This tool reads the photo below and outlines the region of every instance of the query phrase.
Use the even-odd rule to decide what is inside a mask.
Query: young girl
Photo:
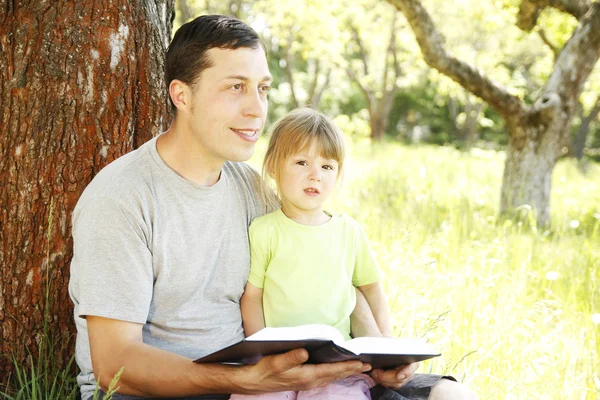
[[[371,308],[381,334],[390,335],[390,328],[387,304],[379,282],[380,272],[365,234],[358,223],[346,215],[330,213],[322,209],[322,204],[331,194],[339,178],[344,162],[343,135],[330,119],[313,109],[302,108],[293,111],[275,123],[263,166],[263,175],[275,181],[281,208],[274,212],[255,219],[250,226],[251,258],[250,276],[240,303],[246,337],[266,327],[283,327],[317,323],[330,325],[338,329],[346,339],[350,339],[350,316],[356,304],[356,287],[362,292]],[[358,375],[336,382],[328,386],[298,393],[284,392],[253,396],[232,395],[231,399],[304,399],[308,398],[333,399],[370,399],[369,388],[373,386],[373,380],[366,375]]]

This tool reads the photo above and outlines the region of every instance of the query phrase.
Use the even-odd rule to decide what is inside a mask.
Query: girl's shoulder
[[[249,228],[251,232],[254,231],[262,231],[269,230],[278,225],[278,220],[282,217],[278,214],[282,214],[281,213],[280,209],[274,211],[255,218],[252,221]]]
[[[339,221],[339,223],[347,227],[347,229],[356,230],[362,230],[362,228],[360,224],[354,218],[347,214],[342,212],[343,213],[329,213],[331,216]]]

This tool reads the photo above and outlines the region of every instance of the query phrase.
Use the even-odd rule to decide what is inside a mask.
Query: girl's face
[[[339,170],[338,161],[324,158],[317,151],[317,146],[313,143],[310,147],[288,157],[283,165],[279,175],[278,189],[281,197],[284,211],[303,214],[314,214],[322,212],[322,204],[331,194],[335,186]]]

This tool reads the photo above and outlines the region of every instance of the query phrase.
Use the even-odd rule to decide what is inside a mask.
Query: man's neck
[[[174,121],[167,131],[158,138],[157,143],[157,150],[160,156],[167,165],[178,174],[185,179],[202,186],[211,186],[218,182],[224,162],[213,160],[205,155],[205,150],[192,138],[190,134],[177,125],[177,121]]]

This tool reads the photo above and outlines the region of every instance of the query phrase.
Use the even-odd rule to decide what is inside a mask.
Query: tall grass
[[[465,154],[452,148],[410,147],[390,144],[370,151],[355,148],[345,178],[345,184],[329,207],[352,215],[365,227],[380,263],[386,274],[385,285],[391,307],[395,333],[401,336],[424,336],[443,353],[441,357],[425,363],[421,370],[453,374],[486,399],[600,399],[600,167],[592,166],[584,177],[570,159],[559,162],[553,175],[551,228],[542,229],[515,221],[497,219],[504,154],[478,150]]]
[[[442,356],[424,363],[420,371],[450,374],[465,382],[484,399],[557,399],[592,400],[600,397],[600,166],[592,165],[584,176],[569,159],[559,162],[553,175],[551,228],[543,229],[516,221],[499,219],[497,215],[503,163],[503,153],[475,150],[467,154],[451,148],[427,147],[404,147],[394,143],[379,147],[352,146],[342,187],[326,208],[333,211],[349,213],[363,225],[386,276],[384,283],[391,309],[395,333],[400,336],[423,336],[442,352]],[[43,370],[48,363],[31,360],[29,365],[17,367],[16,389],[0,398],[31,399],[73,398],[72,383],[60,387],[61,393],[54,396],[52,387],[70,380],[62,371]],[[259,167],[266,142],[262,141],[250,164]]]

